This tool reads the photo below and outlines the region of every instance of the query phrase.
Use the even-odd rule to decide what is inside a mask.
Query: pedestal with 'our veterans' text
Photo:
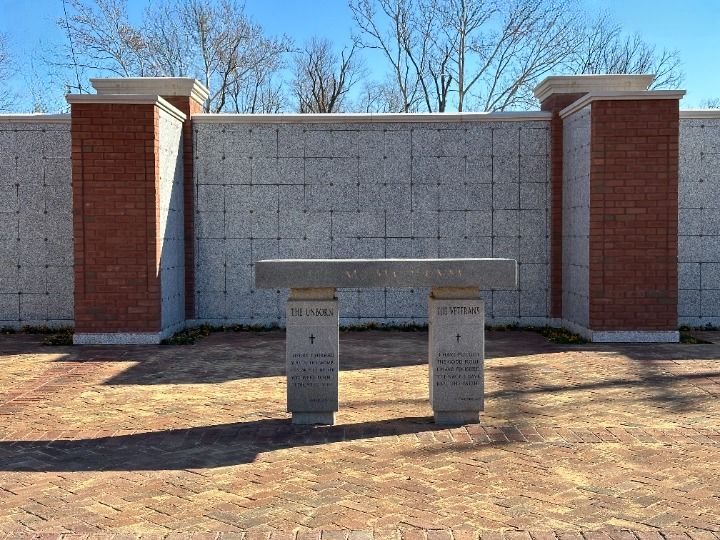
[[[433,293],[429,299],[429,374],[430,400],[436,423],[453,424],[478,423],[480,411],[484,410],[484,302],[477,298],[437,298]]]

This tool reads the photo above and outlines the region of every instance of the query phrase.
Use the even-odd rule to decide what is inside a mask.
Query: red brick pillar
[[[93,80],[98,95],[70,95],[72,152],[75,271],[75,344],[109,344],[156,343],[185,325],[184,255],[173,255],[178,249],[183,250],[182,238],[168,238],[166,230],[168,215],[177,216],[178,212],[167,213],[168,190],[182,182],[185,173],[172,158],[163,158],[162,151],[182,155],[183,138],[181,132],[187,130],[188,116],[159,96],[168,82],[161,79],[123,79],[111,89],[103,85],[114,80]],[[170,125],[168,140],[164,142],[161,125]],[[173,191],[179,210],[184,206],[177,189]],[[169,264],[168,257],[177,257],[176,264]],[[173,242],[173,249],[162,251]]]
[[[595,341],[678,341],[678,162],[679,100],[683,95],[676,92],[663,95],[649,91],[642,99],[598,99],[591,104],[590,241],[589,325]]]
[[[563,316],[562,295],[562,277],[563,259],[562,250],[563,222],[563,159],[564,155],[563,134],[563,123],[559,112],[590,92],[614,90],[626,91],[633,90],[646,90],[654,77],[642,76],[582,75],[578,76],[552,76],[545,79],[533,90],[541,106],[541,110],[552,113],[550,132],[550,217],[551,223],[550,232],[550,315],[553,319],[561,320]]]
[[[195,235],[194,230],[195,204],[192,116],[203,112],[203,106],[209,95],[209,91],[195,79],[189,78],[113,78],[109,79],[93,79],[92,83],[98,94],[157,94],[187,116],[183,128],[184,201],[185,231],[185,307],[187,319],[195,319],[194,291],[195,287],[195,250],[194,245]]]
[[[553,111],[551,180],[552,198],[552,315],[562,314],[562,322],[596,341],[677,341],[677,248],[679,99],[685,94],[680,91],[646,91],[653,76],[611,76],[551,77],[535,89],[543,109]],[[567,266],[568,248],[563,255],[563,214],[569,207],[563,208],[562,189],[569,182],[582,183],[572,189],[588,189],[586,245],[582,251],[587,250],[587,284],[577,284],[577,272],[570,278],[576,294],[565,297],[582,300],[582,305],[563,305],[562,294]],[[589,144],[586,157],[565,155],[572,142],[564,139],[563,128],[573,115],[589,111]],[[587,159],[587,178],[568,177],[563,168],[563,159]],[[566,223],[564,234],[578,242],[577,236]],[[586,293],[577,294],[584,286]],[[577,218],[578,207],[572,210]]]

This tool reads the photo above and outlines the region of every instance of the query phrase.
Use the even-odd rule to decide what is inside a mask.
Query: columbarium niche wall
[[[284,323],[287,292],[253,288],[253,265],[256,260],[284,258],[406,258],[505,257],[519,260],[519,291],[481,291],[489,324],[509,323],[546,324],[549,316],[548,113],[504,113],[471,115],[347,116],[338,120],[315,116],[234,116],[200,115],[194,116],[196,286],[196,322],[260,324]],[[381,323],[427,323],[429,288],[401,288],[393,289],[338,289],[342,324]]]
[[[720,191],[720,111],[680,111],[679,156],[679,267],[678,314],[680,323],[695,326],[720,326],[720,200],[717,195]]]
[[[0,115],[0,246],[0,327],[9,326],[16,329],[24,325],[56,327],[73,324],[74,318],[72,188],[70,149],[70,117],[63,115]]]

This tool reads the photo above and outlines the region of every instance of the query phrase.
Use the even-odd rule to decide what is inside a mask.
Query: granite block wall
[[[224,324],[281,322],[286,292],[253,289],[253,261],[279,257],[431,257],[476,256],[516,257],[520,263],[520,291],[484,291],[490,325],[513,321],[542,324],[548,322],[548,120],[541,118],[511,121],[487,119],[469,122],[370,122],[302,123],[294,120],[281,123],[201,115],[194,124],[196,267],[196,320]],[[0,121],[0,319],[0,326],[73,324],[72,196],[69,116],[1,116]],[[720,205],[716,196],[720,185],[720,119],[715,113],[682,111],[680,127],[679,244],[679,323],[720,326]],[[163,292],[172,308],[163,311],[163,326],[182,320],[180,300],[182,233],[178,231],[182,194],[177,192],[182,165],[176,152],[180,128],[175,120],[161,119],[161,215],[165,215],[162,254]],[[569,181],[564,196],[572,221],[563,227],[567,266],[563,267],[565,319],[583,323],[587,302],[585,210],[589,195],[578,181]],[[427,290],[405,289],[339,291],[344,325],[366,322],[426,322]],[[572,144],[565,167],[568,178],[587,178],[589,133],[586,110],[567,118],[565,140]]]
[[[548,191],[549,114],[542,113],[495,116],[483,115],[476,121],[445,122],[383,121],[314,123],[297,116],[280,123],[260,123],[255,117],[194,116],[196,287],[196,315],[198,322],[261,324],[283,322],[286,291],[254,290],[253,262],[267,258],[510,257],[519,261],[519,291],[483,291],[489,324],[516,322],[545,325],[549,318]],[[338,291],[342,323],[426,323],[428,289],[347,290]]]
[[[720,197],[720,115],[719,111],[681,111],[679,142],[679,269],[678,314],[680,324],[720,326]]]
[[[164,331],[171,333],[183,328],[185,319],[185,271],[184,248],[184,206],[183,181],[184,177],[183,158],[183,122],[163,109],[159,112],[159,140],[158,149],[159,173],[158,200],[159,216],[160,282],[162,295],[161,326]]]
[[[25,325],[45,325],[54,327],[73,324],[73,245],[72,200],[69,117],[50,115],[18,115],[14,116],[0,116],[0,234],[0,326],[19,327]]]
[[[589,324],[589,245],[590,223],[590,176],[591,154],[590,150],[591,130],[590,108],[587,107],[565,118],[563,130],[564,149],[563,174],[563,255],[562,290],[563,322],[571,327],[587,328]]]

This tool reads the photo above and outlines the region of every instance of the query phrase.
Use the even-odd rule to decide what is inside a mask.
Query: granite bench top
[[[446,259],[290,259],[262,260],[255,263],[255,287],[262,288],[371,288],[396,287],[479,287],[483,289],[512,289],[517,287],[517,262],[512,259],[484,258],[450,258]]]

